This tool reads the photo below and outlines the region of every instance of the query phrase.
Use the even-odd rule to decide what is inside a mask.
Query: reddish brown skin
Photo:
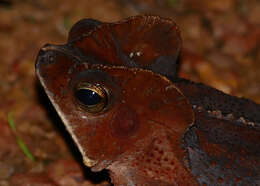
[[[68,43],[62,46],[46,45],[39,53],[36,63],[36,72],[48,95],[77,144],[84,151],[83,155],[95,161],[92,168],[93,171],[98,171],[109,168],[112,181],[115,185],[258,185],[260,180],[260,149],[260,130],[260,106],[250,100],[233,97],[208,86],[182,79],[177,76],[178,65],[177,60],[181,46],[181,39],[179,31],[176,25],[172,20],[162,18],[158,16],[136,16],[114,23],[104,23],[90,19],[84,19],[74,25],[69,34]],[[108,90],[110,94],[108,103],[103,111],[95,114],[87,112],[78,105],[74,95],[75,86],[82,82],[100,85]]]

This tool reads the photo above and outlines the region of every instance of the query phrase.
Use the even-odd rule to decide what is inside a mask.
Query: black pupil
[[[93,90],[85,89],[80,89],[76,91],[76,96],[78,100],[82,103],[87,106],[92,106],[100,103],[102,99],[102,97],[94,91]]]

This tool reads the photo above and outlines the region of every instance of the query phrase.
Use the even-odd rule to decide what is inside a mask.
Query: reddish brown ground
[[[181,71],[182,76],[206,83],[233,95],[242,96],[252,99],[260,104],[260,2],[256,0],[220,0],[216,1],[204,0],[84,0],[71,1],[67,0],[54,0],[50,1],[38,0],[0,0],[0,99],[0,186],[22,186],[29,183],[34,186],[39,185],[44,186],[51,185],[70,186],[105,185],[110,183],[106,172],[96,174],[81,165],[81,157],[64,129],[62,124],[39,85],[34,72],[34,62],[39,48],[46,43],[64,43],[69,29],[78,19],[89,17],[110,22],[141,13],[153,13],[173,18],[181,28],[183,39],[183,65]],[[16,139],[7,122],[7,114],[12,111],[17,129],[17,134],[29,148],[36,159],[34,163],[24,155],[17,144]]]

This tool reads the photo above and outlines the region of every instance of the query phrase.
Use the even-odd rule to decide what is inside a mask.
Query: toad
[[[177,70],[179,65],[177,60],[181,47],[180,31],[172,20],[151,15],[144,15],[131,17],[115,23],[105,23],[91,19],[82,19],[71,28],[66,45],[45,45],[39,52],[35,66],[37,75],[48,96],[80,151],[85,165],[93,171],[109,170],[111,179],[114,185],[258,185],[260,181],[260,105],[246,99],[232,96],[208,86],[178,77]]]

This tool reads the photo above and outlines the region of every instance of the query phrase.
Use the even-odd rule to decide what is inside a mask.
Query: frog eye
[[[108,95],[106,90],[100,86],[96,85],[88,84],[83,83],[85,84],[79,84],[76,88],[75,92],[74,92],[77,102],[81,108],[90,113],[98,113],[102,111],[103,111],[107,104],[108,99]]]

